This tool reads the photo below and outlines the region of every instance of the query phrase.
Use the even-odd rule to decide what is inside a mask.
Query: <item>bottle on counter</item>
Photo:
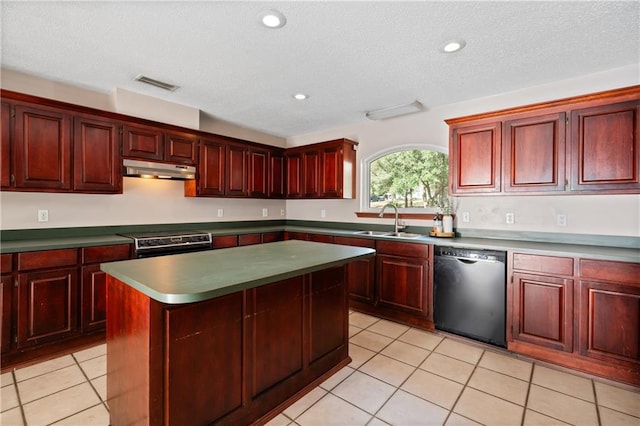
[[[442,232],[442,215],[438,212],[437,212],[434,217],[433,222],[433,227],[432,232],[437,234]]]

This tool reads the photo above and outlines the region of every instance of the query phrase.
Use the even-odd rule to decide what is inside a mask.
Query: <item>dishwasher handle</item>
[[[502,251],[475,249],[439,246],[435,251],[435,257],[450,258],[454,258],[469,264],[479,262],[506,263],[506,252]]]

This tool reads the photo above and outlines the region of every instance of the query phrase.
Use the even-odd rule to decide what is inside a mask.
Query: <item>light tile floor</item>
[[[427,332],[359,313],[350,313],[350,355],[353,361],[269,422],[269,426],[388,425],[566,425],[640,425],[640,390],[588,378],[513,357],[503,351],[486,348],[443,335]],[[104,426],[109,424],[108,408],[105,402],[106,390],[105,344],[31,366],[1,374],[0,424],[4,426],[25,425],[51,425]]]

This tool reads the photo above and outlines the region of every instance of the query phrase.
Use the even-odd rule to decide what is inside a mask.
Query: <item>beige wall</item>
[[[520,90],[509,93],[431,109],[423,113],[385,121],[366,121],[360,124],[288,138],[287,146],[298,146],[317,141],[346,137],[358,141],[358,174],[362,169],[361,162],[383,151],[404,146],[424,146],[448,151],[448,129],[445,119],[617,88],[640,84],[640,68],[636,65]],[[640,236],[640,195],[584,196],[569,196],[524,196],[510,197],[490,196],[457,198],[458,212],[470,212],[470,223],[455,223],[458,228],[611,235],[624,236]],[[342,221],[389,224],[389,219],[357,219],[354,213],[360,209],[360,197],[363,188],[358,188],[358,199],[342,201],[287,201],[287,219],[320,220],[320,211],[325,209],[327,221]],[[566,227],[557,227],[555,220],[557,214],[567,214],[568,222]],[[504,222],[507,211],[515,213],[515,224],[509,226]],[[431,226],[427,221],[409,221],[408,225]]]
[[[360,200],[273,200],[194,198],[183,197],[183,184],[178,181],[153,181],[124,177],[124,194],[118,195],[56,194],[3,192],[0,196],[0,217],[2,229],[24,229],[57,227],[242,220],[261,220],[263,207],[268,209],[268,219],[281,219],[281,210],[286,209],[286,217],[290,219],[337,221],[389,224],[388,220],[370,219],[358,220],[354,213],[360,209]],[[387,121],[371,122],[288,138],[286,146],[295,146],[343,137],[359,140],[358,161],[380,152],[403,145],[423,145],[447,149],[448,131],[443,119],[638,84],[639,66],[632,66],[491,97],[435,108],[423,113]],[[468,224],[457,223],[458,228],[493,229],[633,236],[640,236],[640,195],[597,196],[501,197],[460,197],[458,212],[469,211],[472,219]],[[2,70],[2,88],[107,110],[113,108],[110,95],[68,85],[44,80],[11,71]],[[285,146],[283,139],[246,128],[234,126],[200,114],[200,127],[204,130],[277,146]],[[555,227],[555,216],[558,212],[568,216],[568,226],[564,228]],[[37,222],[37,209],[49,209],[50,221],[46,223]],[[512,225],[503,224],[506,211],[515,213],[516,223]],[[414,221],[410,225],[431,225],[424,221]],[[217,216],[217,209],[223,209],[223,218]],[[325,210],[327,218],[321,218],[321,210]]]

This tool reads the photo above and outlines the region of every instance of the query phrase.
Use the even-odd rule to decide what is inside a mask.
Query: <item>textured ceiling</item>
[[[428,108],[634,64],[640,63],[640,1],[466,2],[136,2],[76,2],[72,1],[18,2],[1,1],[2,67],[103,92],[119,87],[200,109],[217,118],[279,136],[291,136],[363,121],[365,111],[419,100]],[[267,9],[277,9],[287,17],[287,26],[276,31],[259,25],[259,13]],[[134,81],[138,73],[181,86],[174,92],[168,92]],[[443,42],[453,38],[465,39],[467,48],[453,54],[439,53]],[[307,101],[295,101],[290,95],[299,91],[311,96]]]

